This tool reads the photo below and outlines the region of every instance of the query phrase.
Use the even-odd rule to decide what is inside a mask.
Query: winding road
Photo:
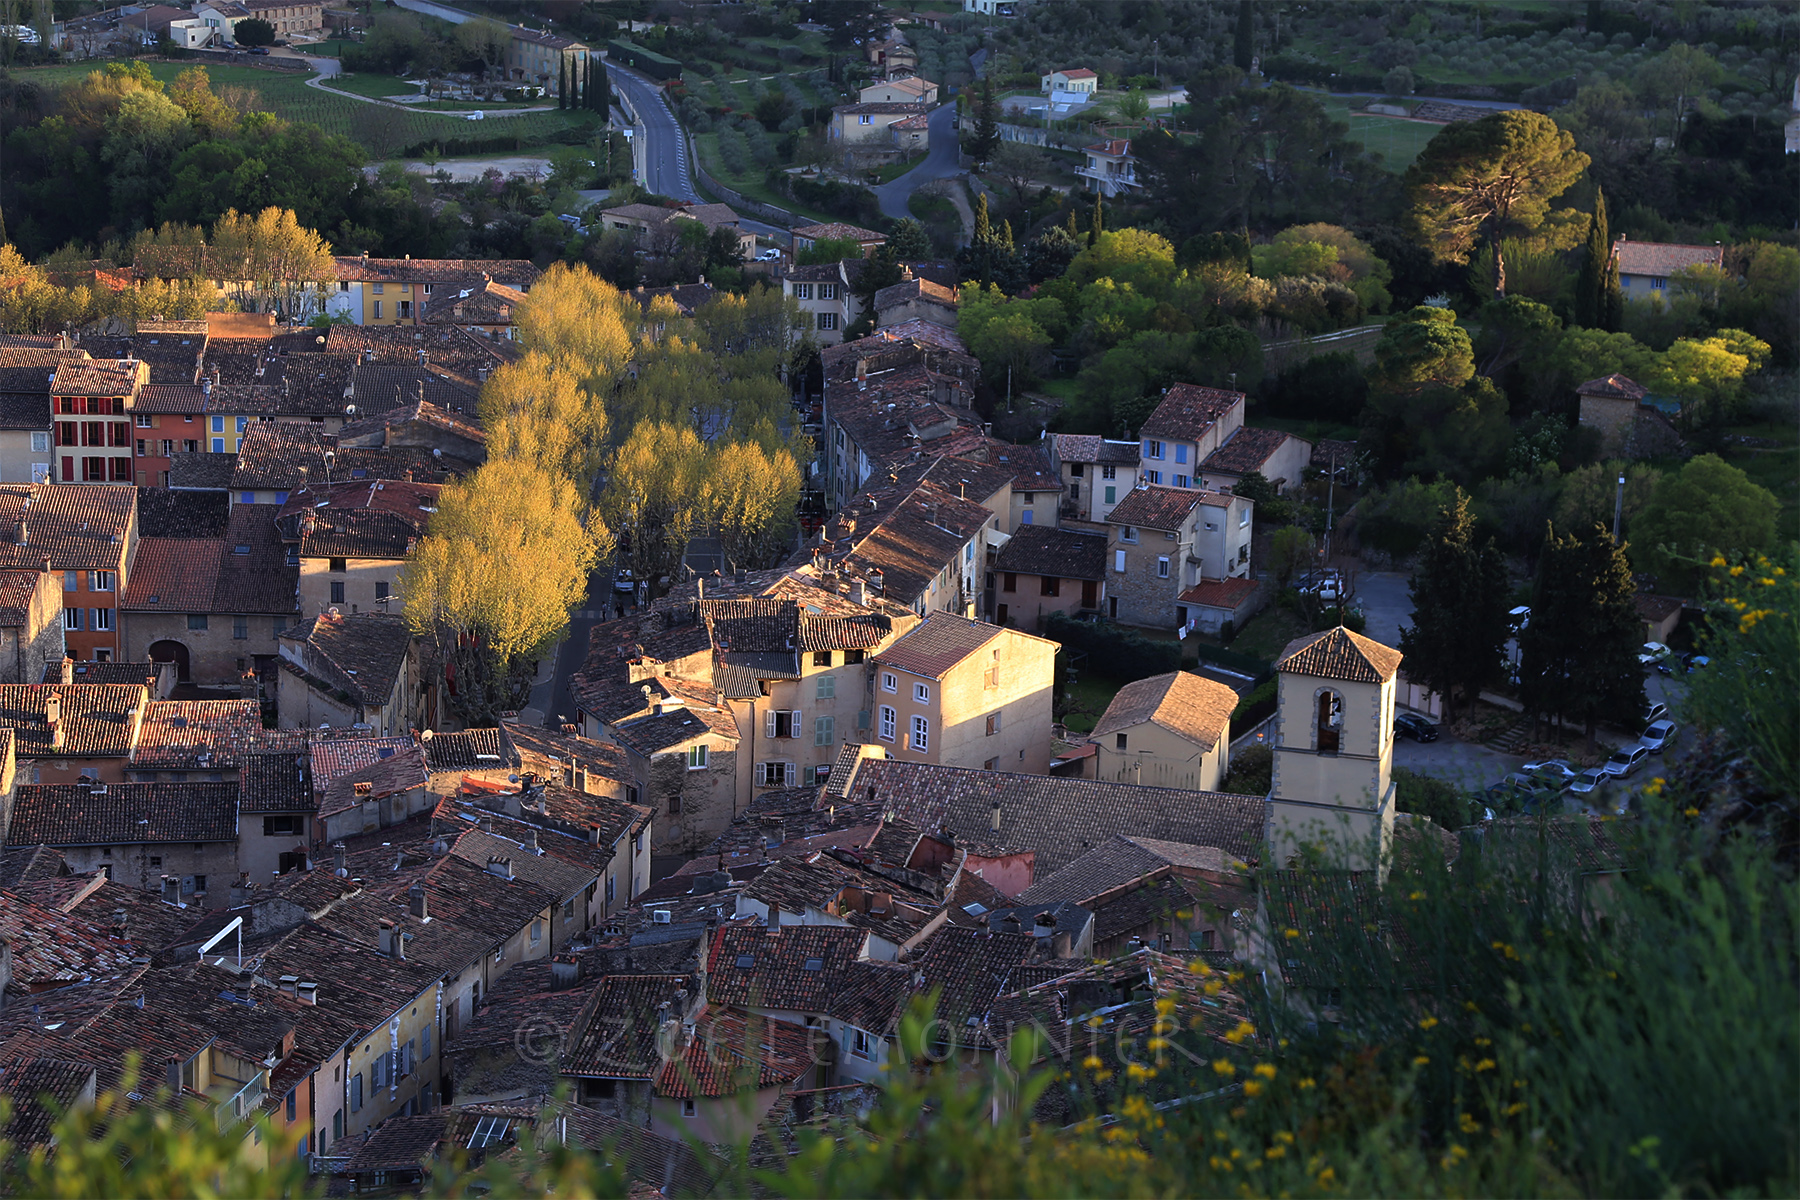
[[[897,219],[911,216],[908,203],[912,193],[927,183],[964,174],[960,161],[960,149],[955,124],[955,103],[941,105],[928,117],[930,150],[925,161],[897,179],[873,189],[879,201],[883,215]]]

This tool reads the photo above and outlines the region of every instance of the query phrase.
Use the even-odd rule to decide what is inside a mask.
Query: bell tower
[[[1341,627],[1294,640],[1278,660],[1278,706],[1274,740],[1272,784],[1265,831],[1271,865],[1281,870],[1311,847],[1327,862],[1349,870],[1385,870],[1395,811],[1391,772],[1396,679],[1401,652]]]

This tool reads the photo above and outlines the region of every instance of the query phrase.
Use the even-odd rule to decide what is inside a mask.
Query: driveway
[[[960,148],[955,125],[955,104],[950,102],[933,111],[928,118],[930,151],[925,161],[894,181],[873,189],[884,215],[896,219],[911,216],[907,202],[913,192],[925,184],[940,179],[956,177],[965,173],[960,161]]]
[[[1367,621],[1365,635],[1389,647],[1398,647],[1401,627],[1411,624],[1412,609],[1407,576],[1396,572],[1358,571],[1354,575],[1355,595],[1353,603],[1361,605]]]

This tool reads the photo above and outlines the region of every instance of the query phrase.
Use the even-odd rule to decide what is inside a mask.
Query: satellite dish
[[[349,404],[345,406],[345,414],[348,416],[354,416],[357,410],[356,406],[353,404]]]

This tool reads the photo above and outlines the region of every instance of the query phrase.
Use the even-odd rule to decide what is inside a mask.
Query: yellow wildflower
[[[1229,1160],[1214,1155],[1209,1157],[1209,1165],[1213,1170],[1220,1171],[1228,1171],[1232,1169],[1232,1165]]]
[[[1254,1067],[1253,1074],[1265,1079],[1272,1079],[1276,1077],[1277,1069],[1273,1064],[1261,1063]]]
[[[1316,1081],[1310,1077],[1304,1077],[1299,1082],[1298,1087],[1302,1089],[1309,1089],[1316,1086]]]
[[[1156,1001],[1156,1010],[1158,1015],[1166,1017],[1174,1011],[1175,1001],[1171,998],[1161,998]]]
[[[1224,1059],[1217,1059],[1212,1064],[1212,1069],[1218,1074],[1222,1076],[1229,1077],[1236,1074],[1236,1068],[1234,1064]]]
[[[1098,1056],[1090,1054],[1082,1060],[1082,1068],[1089,1070],[1098,1070],[1102,1068],[1104,1064]]]
[[[1714,558],[1710,561],[1709,566],[1716,568],[1727,566],[1726,560],[1722,554],[1716,554]]]
[[[1460,1113],[1459,1122],[1461,1130],[1466,1133],[1471,1134],[1480,1132],[1481,1127],[1468,1112]]]
[[[1249,1097],[1254,1098],[1260,1095],[1263,1089],[1263,1085],[1256,1081],[1252,1080],[1246,1082],[1243,1086],[1245,1095]]]
[[[1684,811],[1684,815],[1690,818],[1693,818],[1699,816],[1699,809],[1693,806],[1689,806]]]
[[[1730,576],[1735,577],[1743,576],[1745,570],[1744,566],[1740,564],[1731,567],[1729,571]]]
[[[1494,1059],[1488,1058],[1483,1058],[1476,1064],[1475,1069],[1478,1073],[1484,1071],[1494,1069],[1497,1065]]]
[[[1435,1027],[1439,1022],[1435,1016],[1427,1016],[1419,1021],[1419,1028],[1423,1030],[1429,1030]]]
[[[1300,930],[1293,928],[1287,928],[1284,932],[1285,937],[1289,939],[1297,939],[1300,935]]]
[[[1225,1035],[1225,1040],[1232,1044],[1240,1044],[1255,1034],[1255,1028],[1253,1024],[1247,1021],[1240,1021],[1234,1030]]]
[[[1335,1178],[1335,1172],[1333,1168],[1327,1166],[1318,1173],[1317,1180],[1320,1185],[1328,1186]]]
[[[1422,890],[1414,890],[1409,895],[1409,900],[1416,901],[1424,899],[1424,894]]]
[[[1422,1067],[1429,1064],[1430,1060],[1429,1056],[1419,1055],[1412,1060],[1415,1067]]]
[[[1127,1066],[1128,1078],[1135,1080],[1147,1080],[1155,1077],[1156,1073],[1155,1069],[1133,1061]]]
[[[1477,1046],[1485,1047],[1492,1044],[1492,1040],[1485,1037],[1477,1037],[1474,1041]]]
[[[1284,1157],[1287,1152],[1285,1147],[1277,1145],[1271,1147],[1265,1151],[1265,1157],[1272,1159]]]

